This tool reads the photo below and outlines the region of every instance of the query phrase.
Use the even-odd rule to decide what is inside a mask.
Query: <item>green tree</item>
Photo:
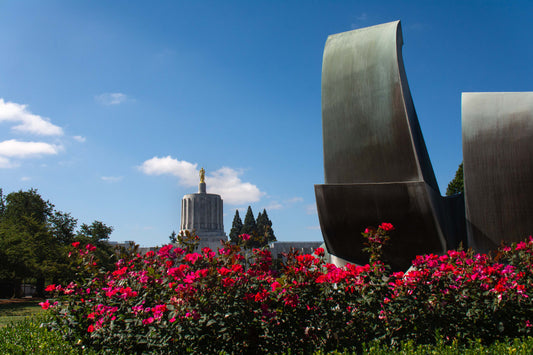
[[[35,189],[31,189],[27,191],[20,190],[17,192],[13,192],[7,195],[4,210],[4,218],[15,222],[18,221],[22,221],[28,218],[33,218],[38,223],[46,223],[53,212],[53,205],[48,201],[44,201]]]
[[[107,242],[113,230],[113,227],[107,226],[103,222],[95,220],[91,225],[83,224],[80,226],[80,230],[78,234],[79,236],[83,236],[89,238],[89,241],[93,242],[95,245],[100,244],[104,242]]]
[[[264,208],[263,212],[258,215],[256,224],[257,224],[258,235],[264,237],[265,243],[266,241],[265,245],[276,241],[277,240],[274,234],[274,232],[272,228],[272,221],[270,220],[266,211]]]
[[[5,197],[0,188],[0,280],[7,281],[14,286],[14,296],[20,296],[20,284],[24,281],[35,283],[38,296],[44,296],[45,281],[57,282],[71,280],[74,274],[74,270],[67,256],[67,250],[73,241],[78,241],[95,245],[99,248],[97,254],[104,263],[110,266],[114,250],[107,242],[113,229],[98,221],[94,222],[90,225],[83,224],[80,230],[76,233],[77,220],[68,213],[54,210],[53,204],[43,199],[35,188],[25,191],[12,192]]]
[[[251,236],[257,235],[257,227],[254,215],[252,211],[251,206],[248,206],[247,212],[245,216],[244,223],[242,228],[240,234],[247,234]]]
[[[32,276],[31,262],[33,257],[32,237],[26,232],[21,230],[17,224],[13,223],[8,223],[4,221],[0,225],[0,279],[5,283],[9,283],[14,287],[9,296],[17,297],[21,296],[21,291],[20,286],[23,280]]]
[[[243,227],[243,223],[240,217],[239,212],[240,211],[236,210],[232,224],[232,228],[231,228],[229,236],[230,238],[230,242],[236,244],[239,242],[238,236],[240,235]]]
[[[66,213],[59,211],[55,211],[49,218],[49,226],[52,233],[59,243],[64,245],[68,245],[72,243],[76,235],[75,231],[78,221],[69,214],[71,213]]]
[[[19,293],[21,282],[26,279],[35,279],[38,295],[44,295],[44,286],[46,277],[60,274],[65,263],[60,243],[56,240],[48,225],[48,221],[53,211],[53,205],[41,197],[35,189],[9,193],[5,199],[4,211],[0,223],[0,250],[2,250],[2,261],[0,265],[0,278],[11,280],[15,286],[15,296]]]
[[[5,209],[5,198],[3,194],[3,190],[4,189],[0,188],[0,223],[4,215]]]
[[[106,269],[112,269],[115,257],[114,249],[108,242],[110,236],[113,230],[113,227],[105,225],[103,222],[95,220],[91,225],[82,224],[75,238],[75,240],[85,244],[91,244],[97,247],[95,254],[97,258]]]
[[[448,185],[446,192],[446,196],[449,196],[460,193],[464,193],[464,187],[463,166],[463,161],[459,166],[457,170],[454,178]]]
[[[178,240],[176,232],[175,233],[174,229],[169,237],[169,238],[170,243],[174,243],[173,244],[177,243]]]

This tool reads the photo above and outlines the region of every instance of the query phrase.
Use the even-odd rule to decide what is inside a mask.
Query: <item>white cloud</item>
[[[43,117],[33,114],[27,110],[27,105],[23,105],[11,102],[7,102],[0,98],[0,122],[14,122],[16,125],[11,129],[18,132],[50,136],[59,136],[63,134],[63,130],[62,128],[51,123],[49,118]]]
[[[31,179],[31,177],[24,176],[23,178],[22,176],[20,180],[23,181],[30,181]]]
[[[206,176],[206,180],[208,192],[221,195],[226,204],[234,205],[257,202],[265,193],[260,191],[258,187],[248,182],[241,181],[240,176],[243,172],[227,167],[223,167]],[[177,177],[180,185],[187,187],[195,187],[199,182],[199,171],[196,164],[185,161],[180,161],[170,156],[161,158],[155,157],[146,161],[138,168],[144,173],[148,175],[172,175]]]
[[[275,200],[270,202],[266,205],[267,206],[261,207],[261,211],[264,207],[267,211],[272,210],[278,210],[282,209],[287,208],[296,203],[303,202],[303,198],[299,197],[294,197],[285,200],[281,202]]]
[[[362,14],[356,17],[356,20],[361,21],[366,21],[368,19],[368,15],[366,13],[362,13]]]
[[[103,105],[109,106],[112,105],[116,105],[120,104],[124,102],[128,99],[127,95],[126,95],[122,93],[104,93],[99,95],[95,96],[96,101]]]
[[[366,27],[369,22],[369,17],[367,13],[361,13],[361,14],[355,17],[355,21],[351,24],[351,28],[352,30],[357,29],[364,27]]]
[[[0,168],[8,169],[9,168],[13,168],[18,166],[18,164],[14,163],[7,158],[5,157],[0,156]]]
[[[286,202],[290,204],[295,203],[302,202],[305,200],[301,197],[295,197],[288,199]]]
[[[139,167],[142,172],[148,175],[164,175],[168,174],[173,175],[179,178],[179,182],[181,185],[189,187],[194,186],[199,183],[199,172],[197,169],[197,164],[193,164],[185,161],[180,161],[169,156],[161,158],[157,157],[147,160]]]
[[[239,176],[243,173],[228,167],[224,167],[217,170],[211,175],[205,178],[208,185],[208,189],[214,193],[221,195],[225,202],[234,205],[257,202],[265,193],[260,191],[258,187],[250,183],[241,181]]]
[[[102,176],[101,178],[103,181],[112,183],[121,181],[124,178],[121,176]]]
[[[81,143],[85,142],[86,140],[86,138],[82,136],[76,135],[78,136],[73,136],[73,139]]]
[[[22,158],[20,159],[38,157],[44,155],[55,155],[63,148],[60,146],[54,145],[42,142],[25,142],[14,140],[8,140],[6,141],[0,142],[0,168],[11,168],[19,166],[19,164],[13,162],[8,158]]]
[[[275,201],[273,202],[272,202],[263,209],[266,209],[267,211],[271,210],[275,210],[282,209],[284,206],[280,203],[276,201]]]
[[[29,157],[45,155],[57,154],[62,147],[43,142],[28,142],[18,141],[13,139],[1,142],[0,143],[0,156],[7,157],[27,158]]]
[[[321,230],[320,226],[310,226],[306,227],[306,229],[311,230]]]
[[[319,213],[317,211],[317,209],[316,204],[310,204],[306,206],[306,213],[310,215]]]

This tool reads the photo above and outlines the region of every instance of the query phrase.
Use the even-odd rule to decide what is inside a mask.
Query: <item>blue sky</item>
[[[100,1],[0,1],[0,185],[5,193],[35,188],[58,209],[70,213],[84,224],[98,219],[115,228],[110,240],[133,240],[144,246],[168,243],[168,235],[179,228],[180,202],[183,195],[197,191],[198,169],[205,167],[208,192],[220,192],[225,204],[225,229],[228,234],[235,211],[251,205],[256,214],[266,207],[278,240],[321,240],[313,185],[323,183],[323,169],[320,90],[322,51],[328,35],[401,19],[404,39],[403,54],[410,89],[440,188],[443,193],[462,159],[461,138],[461,91],[531,91],[533,74],[533,2],[522,1]]]

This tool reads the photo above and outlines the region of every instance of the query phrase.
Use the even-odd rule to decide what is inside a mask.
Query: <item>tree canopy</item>
[[[75,241],[90,243],[100,247],[99,255],[103,263],[109,263],[113,252],[111,246],[105,243],[113,229],[98,221],[94,222],[90,225],[82,224],[81,229],[76,232],[77,220],[68,213],[55,210],[53,204],[43,199],[36,189],[13,192],[4,197],[2,189],[0,189],[0,280],[7,282],[13,286],[15,293],[19,292],[21,281],[29,281],[36,284],[38,295],[43,295],[45,281],[54,282],[72,277],[73,273],[68,256],[67,248]]]
[[[230,237],[230,241],[235,244],[238,243],[238,238],[241,233],[243,227],[243,223],[240,217],[239,212],[240,211],[236,210],[229,236]]]
[[[254,215],[252,211],[251,206],[248,206],[247,212],[245,216],[244,223],[240,234],[247,234],[253,236],[251,235],[257,234],[257,227]]]
[[[272,222],[269,218],[266,209],[259,213],[256,220],[250,205],[248,207],[244,222],[243,224],[237,209],[236,211],[230,233],[230,242],[236,244],[240,242],[239,237],[242,234],[248,234],[251,238],[245,243],[247,247],[263,247],[276,240],[272,226]]]
[[[464,186],[463,167],[463,163],[462,161],[456,172],[454,179],[449,182],[446,192],[446,196],[449,196],[460,193],[464,193]]]
[[[266,211],[266,209],[264,209],[262,213],[259,213],[257,220],[257,226],[258,234],[265,237],[266,242],[269,243],[275,242],[277,240],[274,234],[274,232],[272,228],[272,221],[270,220]]]

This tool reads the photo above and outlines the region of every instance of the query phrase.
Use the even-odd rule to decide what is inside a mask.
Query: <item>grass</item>
[[[72,344],[64,340],[58,332],[51,331],[41,325],[46,319],[46,314],[42,313],[32,316],[26,316],[21,320],[17,322],[13,322],[1,328],[0,329],[0,354],[30,354],[35,355],[62,354],[97,354],[96,351]]]
[[[533,353],[533,337],[526,338],[521,338],[509,339],[506,341],[498,341],[489,345],[482,344],[480,340],[472,340],[467,344],[445,344],[442,340],[438,340],[436,345],[415,345],[412,341],[402,342],[398,349],[391,350],[388,346],[376,345],[370,345],[363,353],[375,355],[387,354],[414,355],[424,355],[428,354],[443,355],[468,355],[489,354],[493,355],[508,354],[528,355]]]
[[[17,300],[7,300],[0,303],[0,328],[6,326],[11,323],[15,322],[19,322],[25,319],[30,316],[34,316],[43,313],[42,307],[37,304],[43,300],[27,299],[19,299]]]
[[[0,329],[0,354],[30,354],[34,355],[47,354],[66,354],[98,354],[95,350],[65,341],[58,332],[51,331],[40,325],[48,319],[46,313],[41,312],[32,316],[26,316],[20,321],[8,324]],[[517,354],[524,355],[533,353],[533,337],[518,338],[483,346],[480,341],[471,341],[468,345],[448,344],[437,341],[437,345],[416,345],[412,342],[402,342],[396,350],[378,343],[373,343],[366,347],[364,353],[372,355],[391,355],[395,354],[414,355],[436,354],[441,355],[463,355],[492,354],[496,355],[505,354]],[[335,354],[340,355],[347,355],[356,353],[341,350],[328,353],[317,351],[315,355]]]

